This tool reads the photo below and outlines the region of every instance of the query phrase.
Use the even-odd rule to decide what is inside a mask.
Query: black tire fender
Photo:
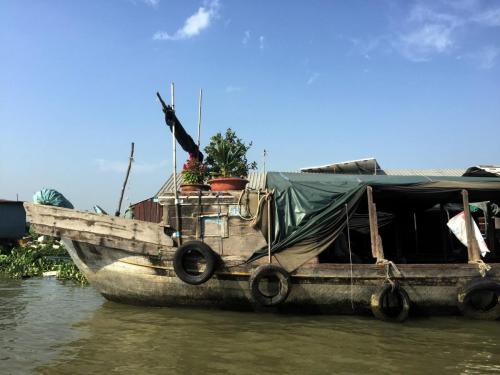
[[[292,288],[292,284],[290,275],[286,270],[279,266],[272,264],[266,264],[260,266],[253,271],[249,280],[252,299],[258,304],[262,306],[276,306],[284,302],[287,298]],[[277,294],[272,296],[268,296],[262,293],[259,287],[260,282],[264,278],[274,277],[279,281],[279,289]]]
[[[462,314],[468,318],[484,320],[496,320],[500,318],[500,283],[496,281],[486,278],[481,278],[479,279],[475,279],[467,283],[464,287],[459,290],[457,298],[457,305]],[[487,306],[483,309],[474,305],[474,296],[479,292],[493,292],[494,294],[490,306]]]
[[[383,321],[392,322],[403,322],[408,318],[411,305],[411,301],[406,291],[397,283],[393,285],[389,283],[385,283],[376,293],[372,294],[370,303],[372,312],[375,317]],[[384,301],[388,295],[396,292],[397,299],[398,297],[400,304],[399,312],[398,310],[391,312],[388,309]]]
[[[188,241],[177,248],[176,253],[175,251],[173,262],[174,270],[178,278],[187,283],[193,285],[199,285],[206,282],[212,277],[219,262],[219,257],[208,245],[200,241]],[[186,256],[193,253],[194,251],[204,258],[206,265],[202,273],[196,274],[191,273],[186,270],[185,261]]]

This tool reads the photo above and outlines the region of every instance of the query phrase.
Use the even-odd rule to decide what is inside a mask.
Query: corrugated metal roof
[[[384,169],[383,170],[386,175],[399,176],[447,176],[451,177],[458,176],[462,176],[465,172],[467,168],[444,168],[422,169],[395,168]]]
[[[162,208],[159,203],[155,202],[153,198],[150,198],[131,205],[134,215],[134,219],[150,222],[158,223],[162,220],[163,212]]]
[[[467,168],[443,168],[421,169],[399,168],[388,168],[390,169],[381,168],[379,164],[375,158],[365,158],[356,160],[340,162],[315,167],[301,168],[301,172],[324,173],[347,174],[373,174],[382,175],[405,176],[462,176],[465,172]]]
[[[466,169],[467,168],[426,169],[406,169],[403,168],[399,169],[384,169],[382,173],[377,173],[392,176],[447,176],[451,177],[458,176],[462,176]],[[250,172],[247,178],[249,181],[248,187],[256,190],[265,188],[266,177],[264,172]],[[155,196],[161,196],[173,192],[173,176],[171,176],[158,192]],[[177,180],[178,190],[182,182],[182,176],[179,172]],[[285,172],[288,173],[305,173],[303,172]]]
[[[401,176],[417,176],[440,177],[455,177],[462,176],[465,172],[467,168],[443,168],[421,169],[399,168],[391,168],[378,171],[376,175]],[[266,188],[266,176],[264,172],[253,171],[249,173],[248,177],[249,183],[247,187],[257,190]],[[173,192],[173,177],[171,176],[158,192],[155,196],[162,196]],[[178,189],[182,183],[182,175],[179,173],[177,180]],[[285,173],[310,173],[308,172],[282,172]]]
[[[325,173],[348,174],[373,174],[381,170],[380,166],[375,158],[364,158],[366,159],[361,159],[328,164],[326,165],[310,167],[301,168],[300,170],[303,172],[314,173]]]
[[[249,180],[248,187],[255,190],[264,189],[265,189],[266,185],[266,173],[262,172],[254,171],[255,172],[250,172],[248,177],[246,178]]]
[[[500,176],[500,166],[490,165],[478,165],[477,167],[482,169],[486,171],[487,172]]]

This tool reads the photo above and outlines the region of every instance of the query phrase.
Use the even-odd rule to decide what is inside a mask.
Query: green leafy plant
[[[218,133],[211,137],[209,145],[205,147],[205,152],[207,156],[206,160],[209,174],[214,177],[246,177],[249,171],[257,168],[256,162],[249,163],[246,156],[247,152],[252,147],[252,142],[246,144],[243,140],[236,136],[236,134],[232,129],[228,128],[224,135]]]
[[[207,166],[203,163],[198,160],[195,156],[190,154],[189,159],[185,162],[183,166],[182,173],[183,182],[187,184],[204,184],[207,174]]]
[[[63,245],[53,238],[48,237],[41,243],[37,241],[38,235],[30,231],[30,235],[22,241],[21,245],[6,249],[4,247],[0,256],[0,274],[13,278],[23,278],[39,276],[48,271],[57,271],[57,278],[72,280],[82,284],[86,284],[87,280],[72,261]]]

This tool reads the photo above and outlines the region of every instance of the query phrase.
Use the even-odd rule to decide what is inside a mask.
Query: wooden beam
[[[377,259],[377,261],[384,259],[383,249],[382,245],[382,241],[379,235],[378,230],[378,223],[377,219],[376,206],[373,200],[373,191],[371,186],[367,186],[368,210],[369,214],[370,236],[371,242],[372,256]]]
[[[467,243],[468,257],[468,261],[473,263],[477,262],[481,260],[480,252],[477,240],[474,233],[470,211],[469,202],[468,192],[464,189],[462,193],[464,212],[466,227]]]
[[[376,205],[374,202],[373,204],[374,218],[376,231],[376,235],[377,243],[376,241],[377,255],[377,262],[384,259],[384,254],[382,242],[382,239],[378,231],[378,221],[377,214]]]
[[[487,212],[485,213],[486,235],[488,241],[487,243],[488,247],[492,254],[496,254],[496,250],[495,229],[495,219],[493,215],[492,216],[492,211],[491,202],[487,202]]]

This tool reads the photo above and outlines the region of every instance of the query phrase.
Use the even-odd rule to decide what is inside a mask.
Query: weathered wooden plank
[[[143,255],[159,255],[159,254],[167,251],[171,251],[173,247],[137,241],[130,240],[112,236],[101,236],[91,232],[77,231],[48,225],[38,224],[31,224],[31,226],[37,233],[55,237],[65,238],[85,243],[112,248]]]
[[[379,235],[378,228],[378,224],[376,206],[373,200],[373,191],[371,186],[367,186],[367,192],[368,204],[369,218],[370,234],[371,242],[372,256],[377,259],[377,262],[385,258],[384,257],[382,245],[382,241]]]
[[[56,207],[25,203],[24,206],[27,213],[28,220],[38,233],[67,238],[82,242],[122,249],[134,252],[156,254],[161,250],[173,247],[173,242],[171,238],[164,234],[163,227],[157,224],[134,220]]]

